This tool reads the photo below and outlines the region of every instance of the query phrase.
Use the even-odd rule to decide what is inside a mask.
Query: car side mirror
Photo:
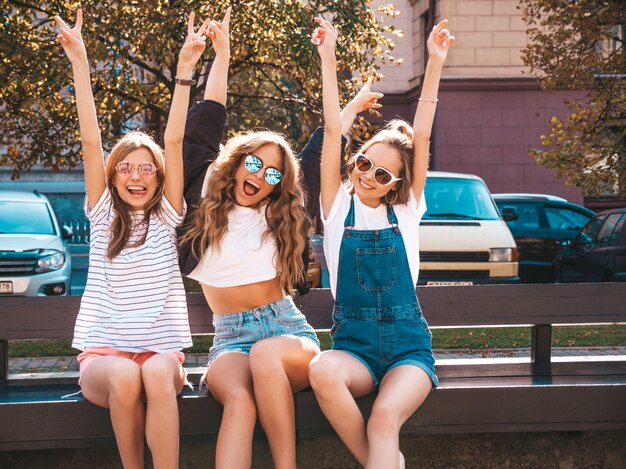
[[[518,219],[519,218],[517,208],[513,207],[503,207],[502,210],[502,215],[505,222],[508,221],[514,221]]]
[[[71,240],[73,237],[73,230],[69,227],[65,225],[64,225],[61,230],[62,232],[62,239],[65,240]]]
[[[590,244],[592,240],[589,236],[584,233],[580,232],[575,238],[573,244],[572,242],[572,246],[581,246]]]

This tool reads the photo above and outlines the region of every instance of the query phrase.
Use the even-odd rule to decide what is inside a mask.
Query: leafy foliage
[[[117,136],[129,127],[147,126],[160,137],[169,108],[178,53],[183,43],[187,13],[194,10],[197,18],[212,17],[220,21],[228,4],[233,6],[231,25],[231,61],[229,91],[229,133],[260,127],[281,131],[297,142],[303,141],[321,116],[321,78],[318,54],[309,41],[316,14],[331,18],[342,34],[338,49],[338,67],[344,71],[340,86],[342,96],[349,98],[360,88],[363,76],[375,74],[381,63],[398,62],[390,53],[394,46],[392,36],[403,34],[383,21],[398,14],[394,5],[384,2],[376,14],[371,8],[371,0],[272,0],[265,1],[207,0],[97,1],[89,0],[80,3],[85,15],[83,34],[93,70],[92,81],[105,148],[109,148]],[[72,84],[71,67],[56,39],[57,29],[51,17],[56,13],[73,24],[79,2],[62,0],[44,2],[0,0],[0,75],[3,79],[0,95],[0,147],[7,147],[7,153],[0,162],[14,167],[14,177],[38,163],[54,170],[74,168],[81,162],[78,126]],[[205,77],[213,57],[211,51],[206,53],[197,73],[199,80],[191,95],[201,97]]]
[[[542,136],[541,142],[545,149],[532,149],[531,154],[539,164],[555,170],[571,184],[581,188],[586,195],[610,193],[626,196],[626,55],[624,50],[626,33],[626,2],[619,0],[520,0],[524,18],[528,26],[529,44],[524,51],[524,60],[537,74],[544,89],[579,89],[589,91],[584,98],[566,101],[571,113],[567,118],[552,117],[549,135]]]

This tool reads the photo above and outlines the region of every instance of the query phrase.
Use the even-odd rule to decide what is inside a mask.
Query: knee
[[[250,361],[250,368],[253,376],[258,380],[259,378],[270,379],[278,373],[281,373],[284,369],[281,356],[275,345],[275,341],[270,338],[258,342],[253,345],[250,351],[249,359]]]
[[[309,366],[309,376],[310,384],[316,394],[323,394],[325,390],[332,388],[341,382],[341,370],[335,361],[327,359],[323,354],[313,359]]]
[[[399,434],[400,426],[399,417],[393,409],[383,403],[375,403],[372,409],[372,412],[367,425],[367,432],[369,437],[376,436],[394,435]]]
[[[227,394],[224,397],[223,405],[224,409],[224,414],[236,418],[256,421],[257,414],[253,391],[244,387],[236,387],[229,390]]]
[[[121,363],[113,367],[110,371],[111,375],[110,386],[110,398],[114,399],[117,403],[124,404],[133,404],[141,398],[142,387],[141,372],[139,366],[133,362],[129,361],[126,363]]]
[[[141,376],[147,398],[160,396],[165,397],[176,396],[176,392],[174,380],[174,368],[173,363],[168,363],[165,359],[159,360],[151,360],[145,362],[141,368]]]

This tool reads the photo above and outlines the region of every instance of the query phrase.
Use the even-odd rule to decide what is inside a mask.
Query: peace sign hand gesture
[[[208,35],[212,42],[216,55],[226,54],[230,55],[229,25],[231,13],[231,7],[228,7],[222,21],[220,22],[214,20],[209,23],[209,28]]]
[[[57,39],[62,46],[71,63],[76,63],[83,60],[87,61],[87,54],[81,33],[83,21],[83,16],[82,9],[78,9],[76,13],[76,22],[73,28],[71,27],[58,15],[54,16],[56,23],[60,25],[60,32],[57,37]]]
[[[206,19],[196,32],[194,26],[195,14],[196,13],[192,12],[189,15],[187,28],[187,35],[184,43],[179,55],[179,67],[189,67],[193,68],[200,58],[206,47],[206,34],[209,28],[210,19]]]

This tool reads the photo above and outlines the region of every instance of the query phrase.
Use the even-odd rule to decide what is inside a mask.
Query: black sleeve
[[[320,168],[324,131],[323,127],[319,127],[314,132],[306,145],[299,155],[300,166],[302,171],[302,184],[306,202],[306,213],[311,221],[319,214],[320,180]],[[307,223],[305,236],[307,240],[302,256],[305,272],[305,276],[308,268],[310,246],[308,240],[308,225]],[[295,284],[295,286],[300,295],[305,295],[310,290],[305,278]],[[344,148],[347,141],[342,135],[341,158],[343,158]]]
[[[215,101],[205,100],[195,103],[188,113],[183,144],[184,182],[184,198],[187,205],[187,211],[184,222],[177,230],[179,238],[187,230],[194,211],[201,198],[202,186],[206,172],[211,163],[215,161],[220,149],[220,143],[223,136],[227,116],[225,106]],[[183,275],[188,275],[196,266],[198,262],[191,253],[191,248],[188,244],[180,247],[179,252],[179,264]]]
[[[211,100],[196,102],[190,110],[187,117],[183,146],[185,189],[189,186],[191,181],[201,174],[203,179],[209,165],[215,160],[219,151],[221,140],[223,136],[226,119],[226,110],[223,105]]]
[[[320,204],[319,206],[320,186],[320,168],[324,131],[324,127],[318,127],[314,132],[304,148],[299,155],[300,164],[303,176],[302,182],[306,200],[306,213],[312,220],[319,214]],[[347,142],[346,138],[342,135],[341,150],[341,158],[343,158],[345,146]]]

